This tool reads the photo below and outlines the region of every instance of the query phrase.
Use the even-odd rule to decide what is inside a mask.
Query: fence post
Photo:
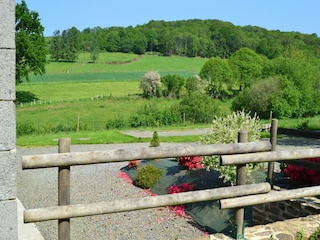
[[[70,166],[67,166],[63,167],[59,167],[58,172],[58,205],[61,206],[66,205],[70,205]],[[62,219],[58,221],[58,239],[61,240],[70,240],[70,220],[69,218],[67,219]],[[59,153],[63,153],[70,152],[71,140],[70,138],[60,138],[59,141],[58,151]]]
[[[235,229],[236,239],[244,239],[244,208],[236,208],[235,211]],[[240,164],[242,165],[237,165],[237,174],[236,185],[244,185],[246,180],[246,164]],[[248,141],[248,132],[246,131],[239,131],[238,134],[238,142],[240,143],[244,143]]]
[[[271,151],[275,151],[276,150],[277,138],[277,130],[278,120],[276,119],[272,119],[271,123],[270,136],[271,147]],[[266,181],[270,183],[272,190],[274,185],[273,180],[274,166],[274,162],[269,162],[268,165],[268,172]]]

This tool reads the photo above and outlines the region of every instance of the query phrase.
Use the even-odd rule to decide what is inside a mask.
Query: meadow
[[[106,123],[113,119],[126,119],[148,104],[160,109],[167,109],[178,103],[178,100],[160,99],[143,99],[139,87],[140,80],[147,71],[156,70],[163,76],[167,74],[177,74],[186,78],[198,74],[206,59],[196,58],[167,57],[148,55],[142,57],[134,54],[112,53],[100,53],[97,63],[91,63],[88,53],[81,53],[77,62],[73,63],[58,62],[49,62],[46,67],[46,74],[42,76],[30,76],[30,82],[21,84],[16,87],[17,94],[16,109],[18,133],[23,128],[28,133],[29,127],[33,130],[31,134],[17,134],[17,146],[37,146],[56,145],[56,138],[70,136],[73,143],[116,143],[127,142],[150,141],[150,139],[138,139],[122,134],[119,130],[107,129]],[[319,117],[307,119],[287,119],[279,121],[279,126],[294,128],[300,125],[307,125],[312,129],[319,129]],[[184,142],[197,141],[199,136],[180,137],[162,138],[161,141],[177,141]],[[172,129],[199,128],[207,128],[211,124],[195,125],[186,123],[169,127]],[[226,112],[230,111],[230,100],[219,103]],[[266,123],[270,120],[262,120]],[[159,127],[151,130],[159,130]],[[85,141],[79,139],[90,139]]]
[[[173,74],[189,77],[198,73],[206,60],[198,58],[165,57],[149,55],[141,57],[133,54],[113,53],[100,53],[97,63],[91,63],[88,53],[81,53],[77,62],[73,63],[57,62],[49,62],[46,67],[46,74],[42,76],[30,76],[30,82],[21,84],[16,87],[17,95],[16,107],[18,129],[22,124],[26,128],[31,125],[35,130],[32,136],[25,135],[17,137],[17,146],[40,146],[57,144],[51,140],[62,136],[75,134],[75,142],[79,135],[83,137],[90,135],[90,143],[109,143],[108,139],[117,142],[133,142],[139,140],[126,136],[114,137],[116,131],[106,130],[106,122],[111,119],[128,117],[142,107],[148,104],[164,109],[176,104],[179,100],[157,99],[142,99],[139,87],[140,80],[147,71],[156,70],[162,75]],[[186,126],[177,126],[182,128]]]

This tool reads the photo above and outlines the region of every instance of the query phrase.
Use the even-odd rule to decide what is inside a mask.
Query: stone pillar
[[[16,2],[13,0],[1,0],[0,3],[0,234],[0,239],[18,239],[17,201],[16,182],[16,170],[17,166],[16,151],[16,118],[14,101],[15,99],[15,6]]]

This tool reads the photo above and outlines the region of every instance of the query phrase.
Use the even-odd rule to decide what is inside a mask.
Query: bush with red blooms
[[[301,167],[295,166],[288,164],[284,171],[285,174],[290,177],[291,182],[296,185],[316,185],[320,184],[320,172],[315,170],[307,169]],[[320,163],[320,158],[314,158],[310,159],[304,159],[307,161],[315,162]]]
[[[168,193],[170,194],[174,194],[182,192],[190,191],[194,190],[194,184],[188,183],[182,183],[184,184],[177,185],[173,185],[168,188]],[[176,215],[179,215],[187,218],[191,218],[185,212],[185,210],[184,205],[178,205],[176,206],[171,206],[170,209],[174,211]]]
[[[168,188],[168,192],[169,194],[173,194],[183,192],[190,191],[194,190],[194,184],[188,183],[183,183],[179,185],[173,185]]]
[[[188,157],[188,156],[186,157],[179,157],[178,162],[179,160],[179,165],[182,166],[186,167],[189,170],[202,168],[201,159],[199,156],[194,156]]]
[[[137,168],[140,163],[140,161],[138,160],[131,160],[133,161],[129,161],[128,167],[131,169],[132,168]]]

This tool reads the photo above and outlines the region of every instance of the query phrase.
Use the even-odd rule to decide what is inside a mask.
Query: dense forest
[[[166,22],[167,21],[151,21],[143,25],[124,27],[113,27],[103,28],[99,27],[91,28],[87,28],[81,31],[74,27],[64,30],[57,30],[54,32],[50,42],[50,52],[54,61],[74,61],[77,57],[77,52],[82,51],[90,52],[94,61],[97,51],[118,52],[144,54],[160,54],[166,56],[174,55],[192,57],[220,57],[224,59],[228,58],[239,49],[245,47],[252,49],[257,53],[265,56],[270,59],[276,58],[284,53],[287,49],[292,48],[306,51],[310,54],[316,57],[320,57],[320,38],[315,34],[304,34],[297,32],[282,32],[278,30],[269,30],[256,26],[236,26],[231,23],[218,20],[204,20],[195,19],[191,20],[186,20]]]

